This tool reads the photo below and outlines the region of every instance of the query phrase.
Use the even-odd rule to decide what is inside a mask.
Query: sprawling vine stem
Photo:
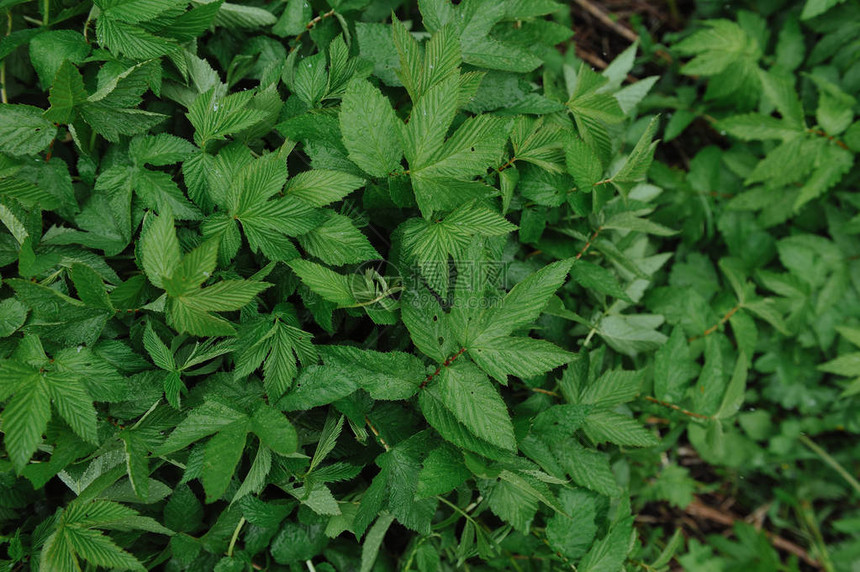
[[[464,347],[457,352],[448,358],[440,365],[437,368],[434,372],[426,377],[419,387],[421,389],[425,388],[428,383],[441,373],[442,369],[449,366],[458,358],[468,350]]]
[[[688,342],[692,342],[706,337],[717,331],[720,327],[730,320],[733,315],[742,308],[742,305],[739,303],[726,312],[718,322],[703,332],[703,334],[688,338]]]

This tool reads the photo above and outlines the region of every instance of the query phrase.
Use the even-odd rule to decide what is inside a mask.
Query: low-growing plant
[[[857,445],[829,437],[837,431],[857,434],[858,317],[857,202],[846,186],[855,181],[857,49],[839,51],[837,42],[806,55],[803,38],[827,33],[850,40],[857,2],[777,2],[704,23],[659,48],[666,75],[660,83],[632,44],[601,72],[578,60],[573,49],[569,6],[550,0],[358,0],[225,2],[221,0],[0,0],[8,31],[0,42],[0,273],[0,393],[3,451],[0,461],[0,540],[6,547],[5,569],[325,570],[668,570],[676,562],[688,569],[798,569],[798,561],[848,571],[860,545],[848,535],[859,514],[844,501],[860,495],[851,467]],[[678,513],[729,486],[744,507],[770,503],[771,537],[738,522],[734,536],[691,539],[681,519],[667,518],[649,530],[635,521],[657,503]],[[654,163],[660,111],[670,143]],[[709,471],[693,473],[684,459],[692,448]],[[679,137],[700,146],[671,160]],[[680,60],[706,91],[674,74]],[[797,544],[779,537],[781,528],[808,535]]]

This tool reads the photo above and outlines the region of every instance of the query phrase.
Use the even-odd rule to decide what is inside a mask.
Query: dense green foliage
[[[860,2],[765,0],[725,9],[703,1],[684,31],[632,45],[600,72],[576,59],[569,6],[554,0],[258,0],[0,0],[7,31],[0,41],[0,294],[0,546],[1,570],[419,570],[706,570],[855,570],[860,558],[860,439],[860,205],[855,157],[860,150]],[[682,515],[706,495],[731,500],[767,530],[737,521],[730,537],[689,529]]]

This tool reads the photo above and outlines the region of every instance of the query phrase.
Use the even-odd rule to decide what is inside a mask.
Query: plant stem
[[[228,557],[232,557],[235,545],[240,531],[246,521],[245,517],[241,517],[234,531],[229,544],[227,554]]]
[[[6,86],[6,70],[5,57],[0,63],[0,100],[4,104],[8,104],[8,98]],[[12,26],[12,14],[11,9],[6,11],[7,21],[7,27],[5,36],[9,36],[11,34]]]
[[[802,435],[798,438],[802,443],[814,452],[827,464],[832,468],[860,495],[860,484],[838,461],[806,435]]]
[[[47,27],[49,23],[50,13],[50,0],[43,0],[43,16],[42,25]]]
[[[815,515],[809,502],[804,500],[797,509],[799,516],[809,529],[818,556],[818,560],[822,568],[827,572],[834,572],[835,568],[832,562],[819,526],[818,525]]]

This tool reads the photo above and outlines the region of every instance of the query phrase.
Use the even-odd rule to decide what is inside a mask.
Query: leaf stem
[[[236,543],[241,529],[246,521],[245,517],[241,517],[233,533],[228,547],[227,554],[228,557],[232,557],[234,549]]]
[[[645,400],[668,408],[672,409],[690,417],[706,420],[712,420],[710,416],[690,411],[683,408],[677,405],[660,400],[651,396],[641,396]]]
[[[847,144],[833,136],[820,129],[808,129],[807,133],[813,134],[826,139],[834,143],[841,148],[846,150],[850,150]]]
[[[160,397],[147,411],[130,429],[133,430],[137,428],[157,407],[161,401]]]
[[[43,15],[42,26],[47,27],[49,23],[50,13],[50,0],[43,0]]]
[[[455,504],[449,501],[441,495],[437,495],[436,499],[442,502],[447,505],[451,508],[456,512],[460,514],[469,521],[477,528],[486,529],[465,511],[461,508]]]
[[[331,17],[335,15],[335,9],[331,9],[331,10],[323,14],[319,15],[306,24],[305,29],[295,37],[296,43],[290,48],[290,52],[294,51],[300,44],[302,36],[307,32],[308,32],[324,19]]]
[[[434,372],[426,377],[419,387],[421,389],[425,388],[428,383],[441,373],[442,369],[449,366],[466,351],[466,347],[462,347],[459,351],[448,358],[440,365],[437,368]]]
[[[513,166],[517,159],[515,156],[512,156],[507,162],[500,167],[499,166],[498,172],[499,172],[503,171],[512,166]]]
[[[799,440],[806,446],[819,456],[822,460],[832,468],[860,495],[860,483],[833,457],[825,450],[813,441],[812,439],[805,435],[800,435]]]
[[[687,342],[692,342],[708,336],[718,330],[723,325],[738,311],[742,308],[742,304],[739,303],[732,308],[715,324],[703,332],[703,334],[689,338]]]
[[[811,534],[814,547],[818,557],[817,559],[823,569],[827,572],[834,572],[835,569],[831,559],[825,542],[811,505],[808,500],[802,500],[796,510],[801,519],[808,528]]]
[[[6,86],[6,63],[4,58],[0,63],[0,100],[4,104],[8,104],[8,98]],[[12,20],[12,13],[11,9],[7,10],[6,9],[7,25],[5,36],[9,36],[11,33],[13,21]]]
[[[378,441],[383,447],[386,452],[390,451],[390,447],[383,437],[381,435],[377,428],[373,425],[368,416],[365,416],[365,421],[368,426],[375,437]]]
[[[587,241],[583,248],[579,251],[575,257],[576,260],[580,260],[584,254],[588,251],[603,229],[603,226],[599,226]]]

